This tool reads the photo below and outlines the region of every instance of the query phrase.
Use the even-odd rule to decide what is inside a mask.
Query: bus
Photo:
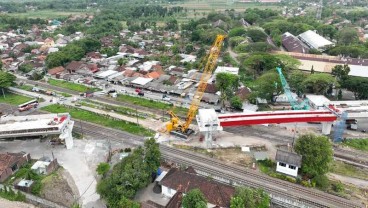
[[[18,105],[18,109],[20,112],[25,111],[26,111],[32,108],[36,108],[37,107],[39,103],[38,104],[38,100],[34,99],[35,100],[32,100],[28,102]]]

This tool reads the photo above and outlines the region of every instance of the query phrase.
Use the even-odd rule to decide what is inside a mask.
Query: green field
[[[1,91],[0,92],[0,103],[6,103],[12,105],[19,105],[34,99],[35,98],[32,98],[20,95],[5,91],[5,100],[4,97]]]
[[[33,87],[29,85],[23,85],[19,86],[15,86],[18,88],[26,91],[32,91],[32,89]]]
[[[25,13],[9,13],[6,15],[17,17],[32,18],[51,19],[56,18],[54,19],[60,18],[67,17],[70,15],[85,14],[88,12],[84,11],[72,11],[74,12],[68,11],[68,12],[53,10],[37,10],[35,11],[28,11]],[[92,14],[92,11],[88,11],[91,12]]]
[[[350,139],[346,140],[342,143],[345,145],[353,148],[356,149],[364,151],[367,151],[368,153],[368,139]]]
[[[52,79],[49,79],[48,82],[51,85],[67,89],[79,92],[85,92],[90,90],[95,92],[100,90],[101,89],[95,88],[91,88],[84,85],[73,83],[65,81]]]
[[[169,110],[174,107],[173,106],[172,104],[169,104],[162,102],[150,100],[143,98],[126,95],[121,95],[121,94],[117,96],[117,100],[144,107],[156,109],[161,110]],[[175,107],[174,110],[174,112],[179,114],[186,115],[188,109],[181,107]]]
[[[53,113],[63,113],[68,112],[71,116],[72,118],[90,122],[93,123],[112,128],[117,129],[141,136],[151,136],[153,135],[153,131],[147,129],[141,126],[131,122],[118,120],[115,120],[110,117],[104,116],[96,113],[81,109],[72,107],[68,107],[56,104],[46,106],[40,109],[46,111]]]

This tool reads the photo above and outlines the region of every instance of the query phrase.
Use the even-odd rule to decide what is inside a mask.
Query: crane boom
[[[217,62],[218,57],[221,51],[222,44],[226,36],[224,35],[217,35],[216,39],[209,51],[208,59],[204,68],[203,71],[199,84],[188,111],[185,123],[181,126],[181,132],[186,132],[195,116],[200,104],[200,102],[204,94],[205,90],[207,86],[207,83],[211,76]]]
[[[306,100],[299,104],[298,101],[293,98],[290,88],[284,76],[283,77],[282,69],[279,67],[276,68],[281,80],[282,86],[290,104],[291,105],[293,110],[303,110],[301,109],[307,110],[309,109],[309,105],[307,104],[307,100]]]

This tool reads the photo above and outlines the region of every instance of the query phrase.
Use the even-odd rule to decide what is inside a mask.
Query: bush
[[[286,176],[286,180],[292,183],[296,183],[296,179],[292,177],[288,176]]]
[[[42,183],[39,181],[35,181],[31,189],[31,193],[37,196],[39,196],[41,192],[42,187]]]
[[[339,193],[344,192],[345,189],[343,184],[340,182],[336,183],[335,182],[332,186],[332,187],[334,191]]]
[[[327,190],[330,184],[329,185],[329,181],[328,178],[324,175],[319,175],[315,176],[312,180],[312,184],[314,183],[316,187],[317,187],[322,190],[325,191]]]
[[[302,182],[301,180],[301,185],[303,185],[305,187],[311,187],[311,184],[307,181],[303,180]]]

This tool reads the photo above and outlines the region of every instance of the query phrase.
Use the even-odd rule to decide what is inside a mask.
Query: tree
[[[254,79],[261,74],[266,71],[270,70],[271,69],[275,69],[278,65],[279,67],[279,59],[277,59],[274,55],[266,53],[253,53],[255,54],[251,54],[243,63],[243,66],[247,68],[249,71],[249,72],[253,74]]]
[[[342,45],[350,45],[359,41],[359,37],[357,31],[356,32],[355,28],[345,28],[341,30],[340,30],[338,34],[338,43]]]
[[[248,29],[247,32],[247,36],[251,38],[253,42],[259,42],[266,41],[267,37],[267,36],[262,30],[256,29]]]
[[[242,107],[243,104],[241,100],[238,96],[235,96],[231,98],[230,101],[231,107],[235,108],[236,109],[240,109],[238,110],[242,109],[243,105]]]
[[[124,58],[119,58],[118,60],[118,64],[119,66],[126,65],[128,63],[128,59]]]
[[[235,28],[234,28],[229,31],[229,35],[227,35],[231,38],[232,37],[238,36],[242,36],[246,34],[247,32],[245,28],[243,27],[237,27]]]
[[[326,94],[328,89],[334,84],[334,82],[336,87],[339,87],[338,83],[335,83],[335,81],[335,79],[329,74],[318,73],[316,74],[312,74],[305,79],[302,83],[303,85],[309,92],[317,94]]]
[[[24,73],[27,73],[33,70],[33,66],[30,64],[22,64],[18,66],[18,70]]]
[[[257,79],[256,79],[254,83],[251,87],[253,91],[252,92],[252,96],[253,98],[258,97],[265,99],[269,101],[274,102],[275,101],[275,97],[281,94],[282,94],[283,90],[281,82],[278,74],[274,71],[270,72],[268,72],[262,75]]]
[[[272,46],[267,43],[263,42],[254,42],[256,43],[243,44],[237,45],[234,50],[239,53],[243,53],[246,52],[250,53],[257,52],[267,52],[271,50],[272,48]]]
[[[236,75],[229,73],[219,73],[217,74],[216,75],[216,87],[221,93],[220,99],[222,103],[222,107],[225,107],[225,101],[226,101],[232,97],[235,90],[237,90],[239,82],[239,77]]]
[[[319,136],[311,134],[307,134],[299,137],[296,142],[294,148],[297,153],[302,156],[302,166],[301,168],[302,172],[311,177],[314,177],[319,175],[323,175],[329,171],[329,167],[330,163],[333,159],[333,153],[332,146],[327,136]]]
[[[359,100],[364,99],[368,99],[368,78],[359,77],[355,77],[349,76],[343,83],[343,87],[350,91],[351,91],[354,93],[355,99]]]
[[[236,198],[231,200],[231,207],[240,207],[242,206],[240,206],[243,202],[244,206],[242,208],[244,207],[249,208],[268,208],[270,205],[270,196],[265,192],[261,189],[253,189],[246,187],[236,187],[236,190],[233,198]]]
[[[178,30],[178,23],[176,19],[172,18],[173,19],[169,19],[166,23],[166,29],[169,30]]]
[[[346,64],[344,65],[337,65],[332,68],[332,72],[331,74],[335,76],[340,82],[341,83],[348,78],[348,75],[350,71],[350,67]]]
[[[0,71],[2,71],[3,64],[1,60],[0,63]]]
[[[4,71],[0,71],[0,88],[2,91],[4,97],[5,97],[4,90],[4,88],[7,88],[13,85],[15,80],[16,80],[16,77],[12,74]]]
[[[243,208],[245,207],[245,203],[243,199],[242,198],[237,196],[238,197],[232,197],[230,203],[230,208]]]
[[[107,163],[101,162],[103,163],[100,163],[96,169],[97,173],[99,174],[97,175],[101,175],[104,176],[110,169],[110,165]]]
[[[194,48],[193,44],[187,44],[185,47],[185,53],[189,54],[189,53],[193,52]]]
[[[150,173],[155,173],[160,166],[161,156],[160,150],[159,148],[159,144],[157,143],[156,142],[154,138],[149,138],[151,139],[147,139],[144,144],[145,153],[144,160],[146,164],[147,168],[147,171]]]
[[[118,204],[119,206],[117,207],[128,208],[139,208],[141,207],[139,203],[128,199],[126,197],[122,197],[119,202]]]
[[[206,208],[207,206],[207,202],[202,192],[198,189],[193,189],[186,193],[187,194],[183,197],[182,204],[183,208]]]
[[[332,25],[328,25],[322,24],[324,25],[321,25],[317,27],[317,31],[324,36],[326,36],[330,38],[331,40],[335,37],[337,33],[337,29]]]
[[[308,75],[299,70],[292,70],[288,78],[288,83],[292,89],[296,91],[296,92],[299,96],[303,93],[305,89],[303,85],[301,83],[306,79]]]

